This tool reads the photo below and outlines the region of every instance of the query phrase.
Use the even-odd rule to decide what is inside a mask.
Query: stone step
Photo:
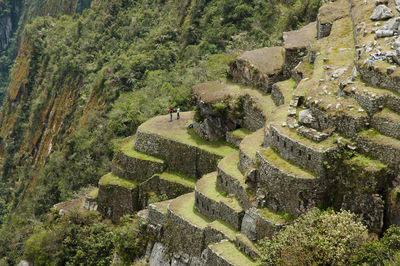
[[[172,200],[168,207],[167,219],[163,236],[167,245],[171,250],[173,252],[183,252],[193,256],[200,256],[205,247],[204,240],[204,229],[212,221],[195,209],[195,197],[194,193],[189,193]]]
[[[393,138],[400,139],[400,115],[386,108],[379,112],[377,113],[372,117],[371,122],[371,126],[381,133],[382,134]]]
[[[294,217],[288,214],[284,215],[275,211],[274,211],[267,207],[265,207],[258,209],[253,207],[253,208],[247,210],[243,219],[241,229],[241,233],[247,236],[251,241],[255,242],[266,237],[271,238],[280,230],[282,229],[284,225],[292,221],[293,218]]]
[[[99,182],[98,201],[98,210],[106,217],[111,219],[117,223],[121,217],[127,214],[132,214],[139,209],[138,199],[139,193],[138,182],[130,180],[120,178],[112,173],[109,173],[101,178]]]
[[[244,253],[249,257],[254,260],[258,260],[261,257],[259,252],[253,242],[248,239],[246,235],[242,234],[237,234],[235,238],[235,245]]]
[[[163,172],[166,167],[164,161],[156,157],[139,152],[135,151],[134,147],[135,137],[126,138],[120,146],[113,159],[112,172],[116,175],[122,178],[127,179],[140,181],[144,181],[149,178],[153,175],[157,173]]]
[[[239,149],[239,162],[238,167],[242,174],[244,174],[251,168],[256,164],[255,156],[257,150],[261,149],[264,143],[264,128],[262,128],[252,134],[249,135],[244,138],[241,143]]]
[[[209,245],[204,255],[206,261],[205,265],[231,266],[235,265],[238,266],[246,266],[257,265],[253,260],[243,253],[231,242],[227,240],[223,240],[220,242],[215,244]]]
[[[194,112],[182,112],[179,120],[169,121],[169,116],[161,116],[155,117],[147,121],[140,126],[137,131],[135,143],[135,150],[164,160],[169,170],[173,170],[191,177],[200,178],[205,174],[215,170],[219,160],[228,155],[236,151],[236,149],[229,145],[224,141],[208,142],[198,136],[193,129],[187,128],[193,121]]]
[[[323,194],[326,188],[322,179],[312,172],[305,170],[281,157],[281,156],[270,147],[257,153],[257,158],[259,162],[259,168],[258,182],[267,192],[265,196],[265,203],[260,203],[269,207],[273,210],[289,214],[296,217],[302,213],[305,209],[316,206],[323,201]]]
[[[275,104],[277,106],[285,104],[289,104],[293,91],[296,87],[296,83],[294,79],[290,79],[285,81],[284,81],[273,84],[271,93],[271,97]]]
[[[273,84],[286,78],[284,71],[285,59],[285,49],[282,47],[269,47],[267,48],[263,48],[251,51],[246,51],[231,64],[229,73],[234,81],[240,83],[258,88],[264,92],[269,93]]]
[[[312,141],[297,134],[295,130],[291,130],[287,127],[271,122],[268,128],[269,134],[266,139],[267,144],[271,147],[283,158],[289,161],[293,164],[299,165],[301,167],[307,169],[312,169],[317,174],[321,176],[325,176],[326,169],[324,163],[324,162],[328,160],[328,153],[337,150],[336,140],[336,136],[334,135],[318,143]]]
[[[233,131],[230,131],[226,133],[226,141],[231,144],[238,148],[239,148],[241,141],[247,136],[251,134],[252,134],[252,132],[245,128],[240,128]]]
[[[252,206],[249,195],[248,195],[247,191],[249,187],[246,183],[246,179],[240,171],[238,167],[239,159],[239,152],[233,154],[222,159],[218,165],[217,187],[220,191],[224,191],[230,194],[235,195],[244,209],[248,209]]]
[[[380,134],[377,130],[369,129],[359,133],[355,141],[356,141],[358,148],[360,152],[368,155],[372,158],[378,160],[387,164],[395,168],[395,169],[399,169],[400,161],[400,140],[387,136]]]
[[[219,219],[226,222],[231,225],[237,230],[240,230],[242,220],[244,213],[243,209],[240,205],[239,201],[233,197],[228,197],[222,192],[217,189],[217,171],[206,175],[197,182],[195,192],[195,205],[197,210],[201,213],[213,220]]]

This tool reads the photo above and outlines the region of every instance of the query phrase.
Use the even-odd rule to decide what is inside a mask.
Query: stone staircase
[[[243,53],[230,66],[230,80],[223,79],[194,86],[192,91],[197,107],[196,112],[181,113],[181,119],[168,122],[169,116],[160,116],[151,119],[139,127],[136,136],[125,140],[114,158],[112,172],[100,180],[98,197],[99,211],[116,221],[122,216],[148,207],[147,211],[142,211],[139,216],[146,220],[148,229],[156,244],[150,259],[163,257],[163,261],[178,261],[185,265],[253,265],[260,257],[255,242],[263,238],[271,237],[294,219],[310,208],[344,208],[361,215],[371,232],[381,233],[385,220],[394,221],[397,214],[392,211],[400,208],[393,201],[385,205],[385,199],[391,199],[393,174],[400,165],[400,99],[397,88],[391,87],[397,72],[387,74],[388,65],[383,71],[380,61],[375,67],[365,63],[365,52],[359,50],[363,43],[370,42],[372,25],[361,11],[371,13],[373,3],[365,4],[360,0],[339,0],[326,3],[321,7],[316,24],[312,23],[297,31],[284,33],[284,47],[264,48]],[[361,36],[358,27],[364,27]],[[393,216],[384,218],[385,212]],[[163,199],[160,194],[169,200],[157,202]],[[187,129],[191,123],[194,129]]]

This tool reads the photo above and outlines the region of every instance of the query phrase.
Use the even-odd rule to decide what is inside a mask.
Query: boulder
[[[373,12],[373,13],[370,18],[372,20],[384,20],[389,19],[393,17],[393,13],[392,13],[391,9],[384,5],[378,5]]]
[[[153,249],[151,253],[149,264],[151,266],[164,266],[170,265],[170,261],[168,258],[168,250],[162,243],[158,242],[156,244],[155,242]]]
[[[303,124],[311,124],[314,120],[314,118],[312,114],[311,110],[307,109],[305,110],[303,110],[299,112],[299,121]]]

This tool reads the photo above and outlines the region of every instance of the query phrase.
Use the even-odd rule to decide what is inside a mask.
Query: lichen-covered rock
[[[153,248],[151,254],[150,258],[149,263],[150,266],[171,266],[168,252],[168,248],[161,243],[160,242],[156,242],[158,243],[155,243]]]
[[[385,5],[378,5],[374,10],[370,18],[372,20],[385,20],[393,17],[393,14],[390,8]]]

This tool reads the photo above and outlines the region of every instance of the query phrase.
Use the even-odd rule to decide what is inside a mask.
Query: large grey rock
[[[28,261],[24,260],[21,260],[18,264],[17,266],[30,266],[31,265]]]
[[[299,112],[299,121],[303,124],[311,124],[314,120],[314,118],[312,114],[311,110],[307,109],[305,110],[303,110]]]
[[[158,242],[156,244],[155,242],[153,249],[151,253],[149,264],[151,266],[170,266],[170,261],[168,258],[168,250],[162,243]]]
[[[391,9],[384,5],[380,5],[378,6],[377,6],[373,12],[373,13],[370,18],[372,20],[383,20],[388,19],[393,17],[393,13],[392,13]]]

